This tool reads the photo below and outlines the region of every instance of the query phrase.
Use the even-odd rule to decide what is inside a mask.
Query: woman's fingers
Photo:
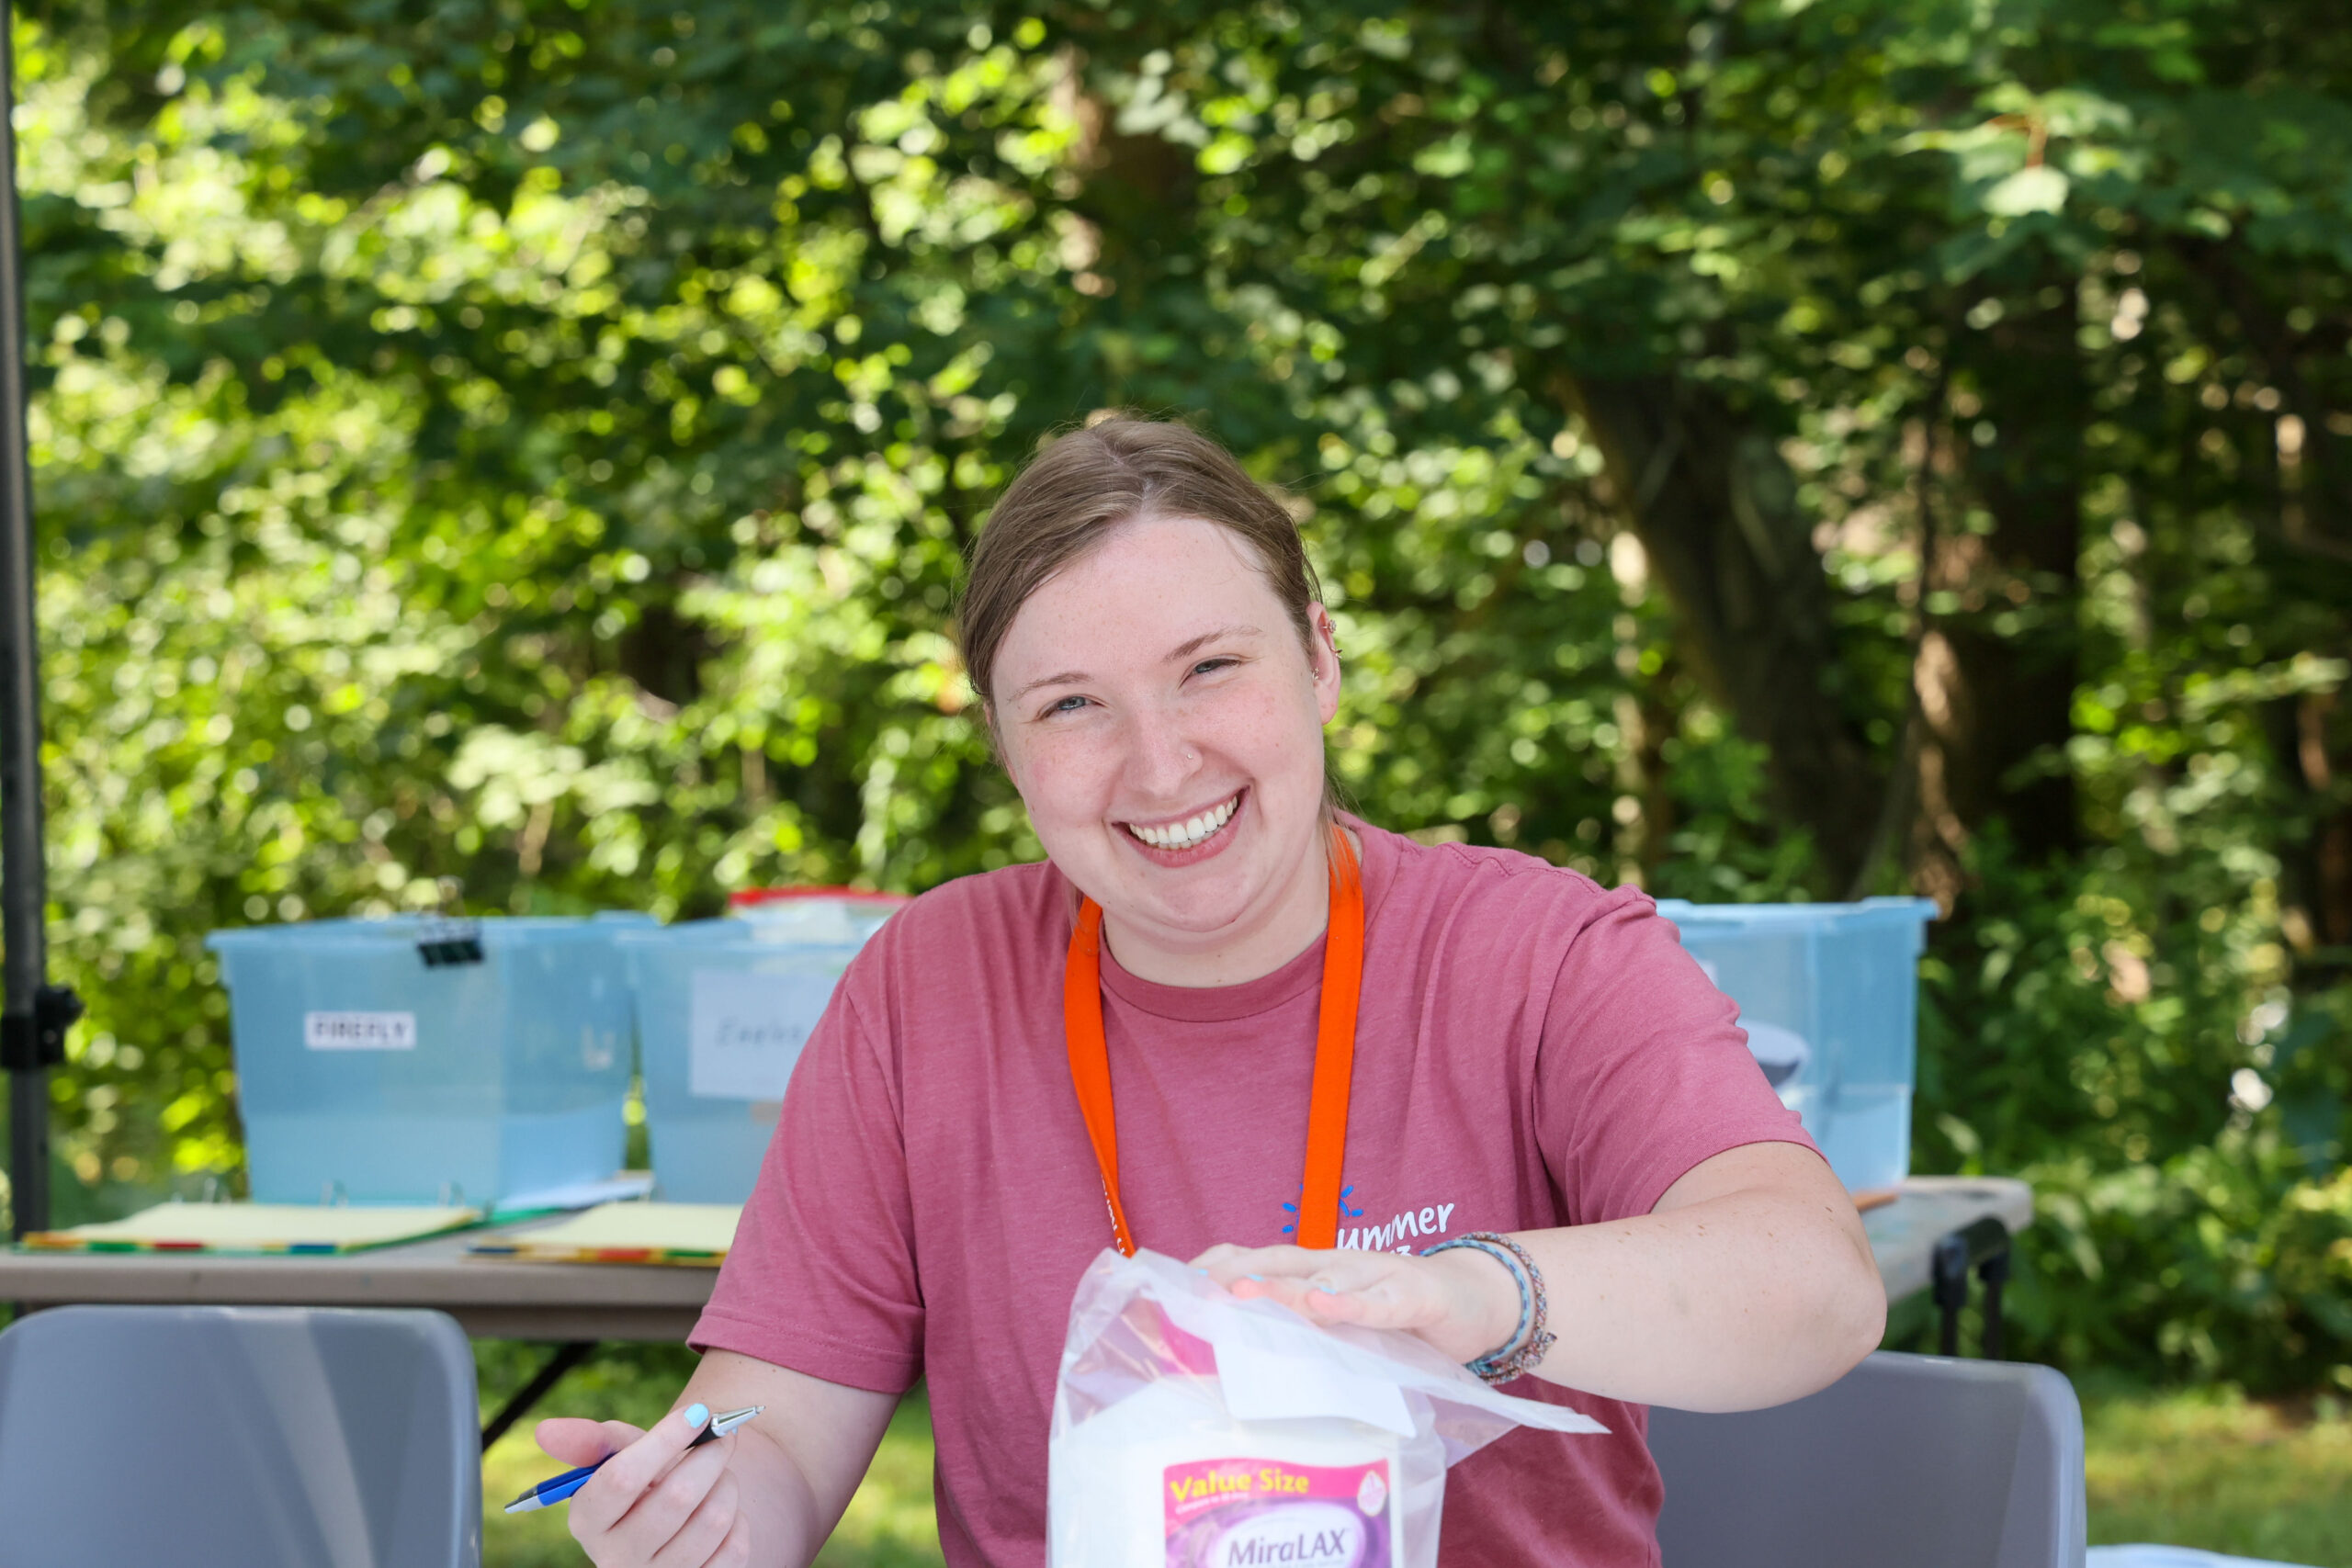
[[[1233,1287],[1234,1293],[1244,1298],[1261,1297],[1272,1300],[1318,1321],[1356,1323],[1373,1326],[1397,1326],[1411,1315],[1409,1309],[1401,1310],[1397,1292],[1387,1281],[1377,1280],[1324,1280],[1267,1276],[1261,1279],[1243,1279]]]
[[[685,1520],[650,1559],[652,1568],[707,1568],[741,1518],[735,1476],[724,1470]]]
[[[1221,1245],[1200,1254],[1192,1264],[1240,1299],[1271,1299],[1315,1322],[1412,1332],[1452,1359],[1465,1359],[1489,1352],[1507,1338],[1518,1307],[1510,1271],[1477,1253],[1456,1251],[1424,1257],[1352,1249],[1324,1251],[1288,1247],[1249,1248]]]
[[[575,1467],[593,1463],[628,1446],[643,1435],[643,1430],[625,1422],[557,1417],[541,1420],[535,1427],[534,1436],[541,1450],[561,1464]]]
[[[1379,1252],[1312,1250],[1292,1247],[1249,1248],[1221,1246],[1201,1255],[1193,1264],[1241,1299],[1271,1299],[1316,1321],[1385,1328],[1421,1329],[1436,1322],[1446,1311],[1442,1287],[1424,1259]]]
[[[1340,1299],[1329,1287],[1312,1286],[1301,1280],[1278,1277],[1268,1277],[1261,1279],[1244,1278],[1230,1288],[1241,1299],[1268,1299],[1314,1318],[1325,1316],[1325,1309]]]
[[[748,1568],[752,1561],[752,1537],[748,1516],[739,1511],[727,1537],[710,1561],[710,1568]]]
[[[1242,1280],[1281,1278],[1306,1278],[1328,1267],[1344,1255],[1292,1247],[1246,1248],[1222,1244],[1203,1253],[1191,1264],[1229,1289]]]
[[[709,1419],[707,1408],[698,1403],[665,1416],[646,1433],[616,1453],[571,1498],[570,1521],[574,1537],[584,1546],[607,1533],[648,1498],[650,1490],[679,1464],[680,1456]],[[643,1556],[658,1549],[700,1500],[714,1476],[706,1469],[698,1471],[703,1483],[658,1537],[643,1542]]]
[[[691,1452],[644,1491],[613,1532],[632,1544],[633,1561],[652,1561],[686,1525],[727,1475],[728,1452],[724,1445],[711,1445]]]

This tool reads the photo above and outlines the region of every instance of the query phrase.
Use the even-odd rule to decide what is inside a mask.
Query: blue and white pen
[[[594,1463],[570,1471],[540,1483],[504,1507],[504,1512],[511,1514],[540,1509],[568,1499],[613,1456],[609,1455]],[[762,1413],[763,1406],[752,1406],[711,1416],[707,1426],[685,1446],[689,1450],[728,1435]]]

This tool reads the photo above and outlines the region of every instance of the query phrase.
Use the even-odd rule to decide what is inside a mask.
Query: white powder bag
[[[1148,1250],[1128,1259],[1107,1248],[1080,1280],[1059,1371],[1049,1451],[1049,1568],[1436,1568],[1445,1469],[1518,1425],[1588,1434],[1606,1429],[1572,1409],[1501,1395],[1411,1336],[1345,1326],[1321,1327],[1272,1301],[1238,1301],[1204,1276]]]

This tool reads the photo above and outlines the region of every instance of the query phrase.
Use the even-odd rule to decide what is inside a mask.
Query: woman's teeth
[[[1231,818],[1238,807],[1238,795],[1217,807],[1181,823],[1154,829],[1127,823],[1128,831],[1144,842],[1164,850],[1178,851],[1194,847],[1223,827]]]

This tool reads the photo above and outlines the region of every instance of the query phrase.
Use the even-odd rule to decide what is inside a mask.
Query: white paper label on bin
[[[700,970],[692,976],[688,1088],[694,1097],[772,1101],[781,1100],[800,1052],[829,1000],[835,984],[832,976],[817,974],[766,974]]]
[[[307,1011],[304,1016],[304,1043],[307,1049],[322,1051],[368,1050],[415,1050],[417,1043],[416,1014],[407,1011]]]

